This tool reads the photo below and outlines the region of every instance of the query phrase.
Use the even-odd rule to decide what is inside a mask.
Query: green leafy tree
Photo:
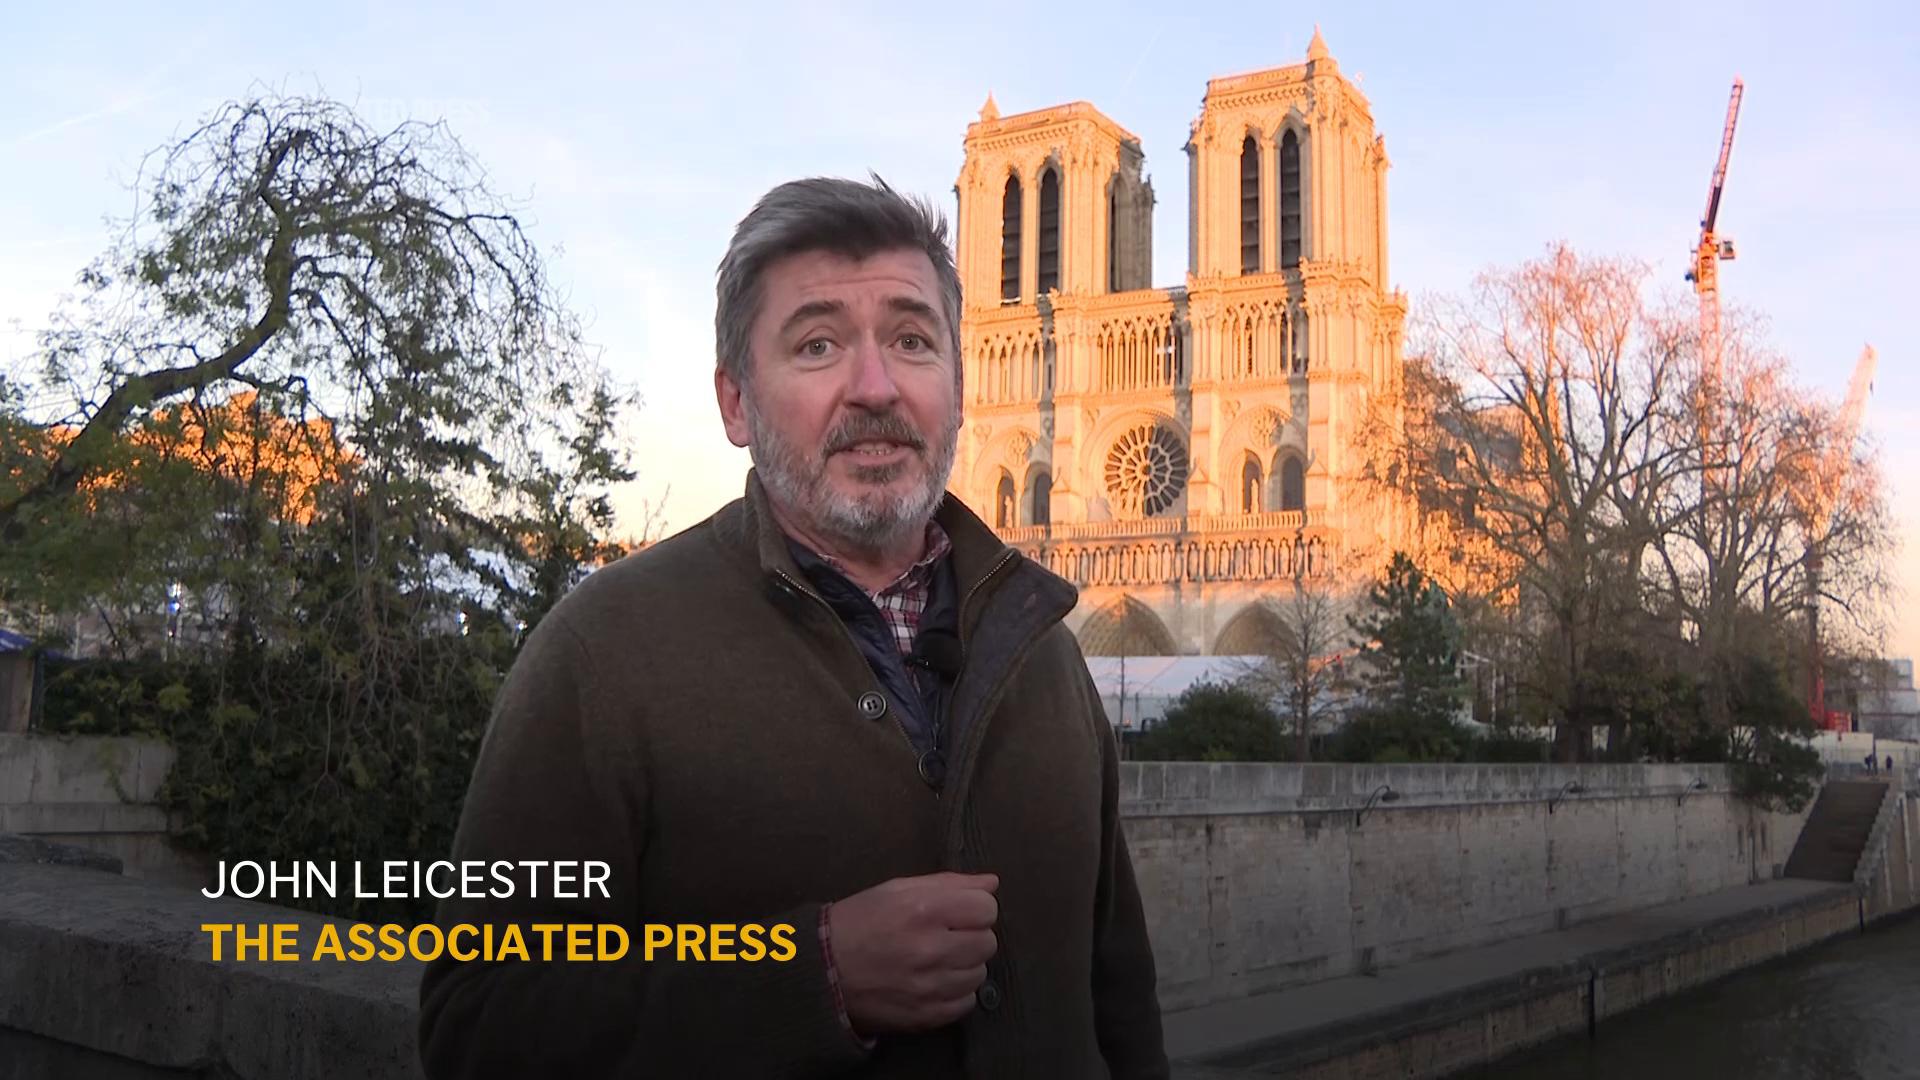
[[[1763,809],[1797,812],[1813,797],[1824,777],[1824,765],[1808,741],[1816,728],[1779,662],[1767,653],[1749,649],[1731,657],[1725,704],[1733,723],[1717,721],[1706,678],[1674,667],[1648,650],[1620,648],[1601,658],[1595,670],[1608,678],[1606,709],[1614,710],[1628,736],[1614,741],[1615,759],[1678,762],[1731,762],[1737,794]]]
[[[1808,740],[1816,731],[1815,723],[1778,664],[1768,657],[1750,653],[1738,659],[1737,676],[1730,688],[1730,705],[1736,725],[1728,738],[1737,794],[1764,809],[1798,813],[1814,797],[1825,777],[1825,765]]]
[[[1595,643],[1581,681],[1574,689],[1574,699],[1583,713],[1608,729],[1606,759],[1616,761],[1726,762],[1729,735],[1725,725],[1711,723],[1707,685],[1700,672],[1698,648],[1672,632],[1671,624],[1630,610],[1616,614],[1606,635]]]
[[[609,487],[634,475],[614,435],[634,401],[601,370],[549,279],[543,255],[444,126],[412,123],[376,132],[340,103],[311,98],[263,98],[230,104],[148,159],[136,187],[141,200],[120,241],[80,276],[80,295],[45,334],[37,383],[0,396],[0,603],[17,611],[92,612],[127,626],[122,666],[62,690],[74,710],[49,721],[165,730],[179,754],[165,794],[189,841],[225,858],[417,858],[445,852],[493,694],[522,635],[587,571],[618,554]],[[199,632],[177,671],[134,628],[177,590],[196,608]],[[36,415],[28,401],[65,400]]]
[[[298,431],[320,430],[331,444],[310,448],[351,470],[346,482],[407,525],[407,548],[448,573],[468,575],[505,592],[529,591],[526,518],[542,516],[541,495],[556,473],[601,486],[631,477],[618,455],[604,452],[611,419],[632,402],[609,386],[547,278],[544,261],[509,206],[485,187],[484,172],[443,126],[411,123],[377,133],[338,102],[275,97],[230,104],[180,141],[151,154],[136,188],[143,197],[120,242],[80,274],[81,296],[45,334],[41,390],[70,398],[71,409],[43,426],[60,432],[38,456],[13,454],[0,493],[0,528],[16,551],[41,538],[91,482],[113,481],[142,432],[244,393]]]
[[[1163,719],[1143,734],[1136,745],[1136,757],[1145,760],[1182,761],[1276,761],[1285,758],[1280,717],[1258,693],[1245,687],[1205,682],[1187,689],[1169,706]]]

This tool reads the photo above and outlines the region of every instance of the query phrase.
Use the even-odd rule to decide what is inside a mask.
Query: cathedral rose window
[[[1188,478],[1188,460],[1186,450],[1177,435],[1160,424],[1145,424],[1127,431],[1114,444],[1107,456],[1105,472],[1106,489],[1110,503],[1118,515],[1126,517],[1156,516],[1164,512],[1176,502]]]

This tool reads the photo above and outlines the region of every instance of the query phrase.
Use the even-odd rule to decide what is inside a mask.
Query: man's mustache
[[[834,429],[826,440],[825,453],[829,455],[843,451],[864,442],[883,441],[900,444],[922,452],[926,449],[925,441],[905,419],[893,413],[857,416],[850,418]]]

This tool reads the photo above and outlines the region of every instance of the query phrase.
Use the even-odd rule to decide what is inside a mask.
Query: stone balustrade
[[[1319,578],[1332,570],[1333,546],[1317,536],[1298,543],[1291,537],[1242,540],[1206,540],[1169,538],[1163,541],[1144,540],[1076,543],[1025,542],[1019,545],[1030,557],[1078,586],[1135,586],[1193,582],[1257,582],[1301,576]]]

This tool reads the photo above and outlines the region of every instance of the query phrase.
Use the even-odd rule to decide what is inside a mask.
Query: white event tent
[[[1261,656],[1091,656],[1086,660],[1111,725],[1122,731],[1140,731],[1161,719],[1171,702],[1193,685],[1204,682],[1232,683],[1261,662]]]

